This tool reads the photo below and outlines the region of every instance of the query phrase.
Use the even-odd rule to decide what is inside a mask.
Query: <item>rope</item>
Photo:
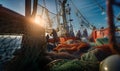
[[[106,10],[100,5],[101,4],[96,1],[98,0],[94,0],[95,2],[98,6],[102,12],[106,12]],[[114,14],[114,18],[117,20],[114,22],[118,23],[117,18]]]
[[[56,10],[57,14],[58,12],[57,17],[58,27],[60,24],[60,20],[58,16],[59,16],[58,13],[59,14],[58,11],[58,9],[57,0],[55,0]]]
[[[89,22],[82,14],[73,2],[74,1],[70,0],[72,4],[77,11],[77,12],[76,16],[81,19],[81,22],[82,20],[87,28],[88,26],[91,30],[92,28],[89,27],[94,27],[89,23]],[[78,16],[79,13],[80,16]]]
[[[105,9],[96,1],[98,0],[94,0],[95,2],[101,10],[103,12],[105,12]]]
[[[45,7],[40,4],[37,5],[45,9],[47,9],[49,13],[56,15],[58,15],[50,11]]]

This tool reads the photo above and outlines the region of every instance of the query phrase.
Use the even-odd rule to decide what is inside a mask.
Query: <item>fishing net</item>
[[[63,59],[58,59],[53,61],[48,64],[48,66],[50,70],[51,71],[99,71],[99,62],[97,58],[94,53],[94,51],[90,51],[86,53],[85,53],[79,58],[73,60]]]
[[[38,8],[37,12],[37,16],[39,16],[44,20],[45,20],[44,26],[45,26],[47,32],[48,29],[55,28],[55,30],[58,25],[57,14],[51,12],[45,7],[39,4],[38,4],[37,8]]]
[[[51,62],[50,71],[99,71],[99,63],[95,62],[85,61],[79,60],[75,59],[77,60],[62,60],[56,61],[52,63]]]
[[[21,48],[21,43],[22,45],[21,41],[22,43],[22,35],[0,35],[0,62],[4,62],[8,61],[14,57],[14,55],[13,55],[15,51]]]
[[[27,19],[23,16],[13,11],[8,9],[9,8],[0,7],[0,9],[3,9],[1,10],[0,11],[0,35],[1,33],[0,38],[0,69],[2,65],[3,67],[5,62],[6,63],[8,64],[5,69],[8,69],[5,71],[22,71],[26,68],[29,67],[30,63],[31,63],[32,68],[34,68],[39,65],[35,65],[33,64],[37,64],[40,62],[36,62],[36,60],[39,61],[39,60],[43,54],[45,47],[44,48],[45,44],[45,34],[44,30],[45,31],[43,27],[39,26],[36,24],[32,22],[30,21],[32,20]],[[19,35],[19,34],[23,34],[24,35]],[[16,53],[17,53],[18,51],[18,54],[13,54]],[[15,51],[18,50],[17,52]],[[28,71],[30,70],[25,70]],[[15,35],[16,34],[18,35]]]

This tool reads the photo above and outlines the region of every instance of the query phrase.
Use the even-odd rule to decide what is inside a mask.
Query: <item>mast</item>
[[[114,20],[113,16],[114,18],[112,5],[112,0],[107,0],[107,12],[108,20],[109,34],[109,39],[110,49],[111,49],[113,53],[118,53],[120,50],[117,46],[116,44],[115,35],[115,29]]]
[[[62,0],[61,4],[62,14],[63,25],[64,31],[64,35],[65,37],[70,35],[69,32],[69,27],[67,23],[66,12],[66,6],[67,0]]]
[[[58,0],[59,2],[60,7],[59,10],[60,8],[60,13],[57,13],[61,15],[59,15],[60,17],[61,18],[57,17],[58,18],[57,22],[58,20],[58,25],[59,33],[58,31],[60,37],[61,36],[65,36],[63,37],[69,36],[69,27],[67,23],[66,12],[66,6],[67,0]],[[56,7],[56,9],[57,9],[57,8]],[[57,12],[58,12],[58,11],[57,10]],[[61,22],[62,22],[62,23],[61,24]]]
[[[25,15],[26,17],[30,17],[31,15],[31,0],[25,0]]]
[[[66,30],[67,27],[67,23],[66,14],[65,10],[66,12],[65,6],[67,2],[67,0],[63,0],[61,7],[62,5],[62,15],[64,27]]]
[[[32,17],[35,18],[37,12],[37,8],[38,0],[34,0],[33,7]]]

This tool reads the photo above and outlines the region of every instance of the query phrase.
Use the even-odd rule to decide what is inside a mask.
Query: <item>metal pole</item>
[[[30,17],[31,15],[31,0],[25,0],[25,15],[26,17]]]
[[[67,2],[67,0],[63,0],[62,5],[62,15],[64,27],[65,29],[67,25],[66,14],[65,9],[65,5]]]
[[[119,49],[116,44],[115,33],[115,29],[114,20],[113,16],[114,18],[112,5],[112,0],[107,0],[107,11],[108,21],[109,35],[109,39],[110,49],[111,49],[113,53],[118,53]]]
[[[38,0],[34,0],[33,7],[32,17],[35,18],[37,11]]]

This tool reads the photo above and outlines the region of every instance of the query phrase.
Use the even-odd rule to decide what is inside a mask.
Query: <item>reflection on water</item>
[[[22,36],[23,35],[0,35],[0,63],[8,61],[14,57],[13,53],[16,52],[14,51],[21,48]]]

